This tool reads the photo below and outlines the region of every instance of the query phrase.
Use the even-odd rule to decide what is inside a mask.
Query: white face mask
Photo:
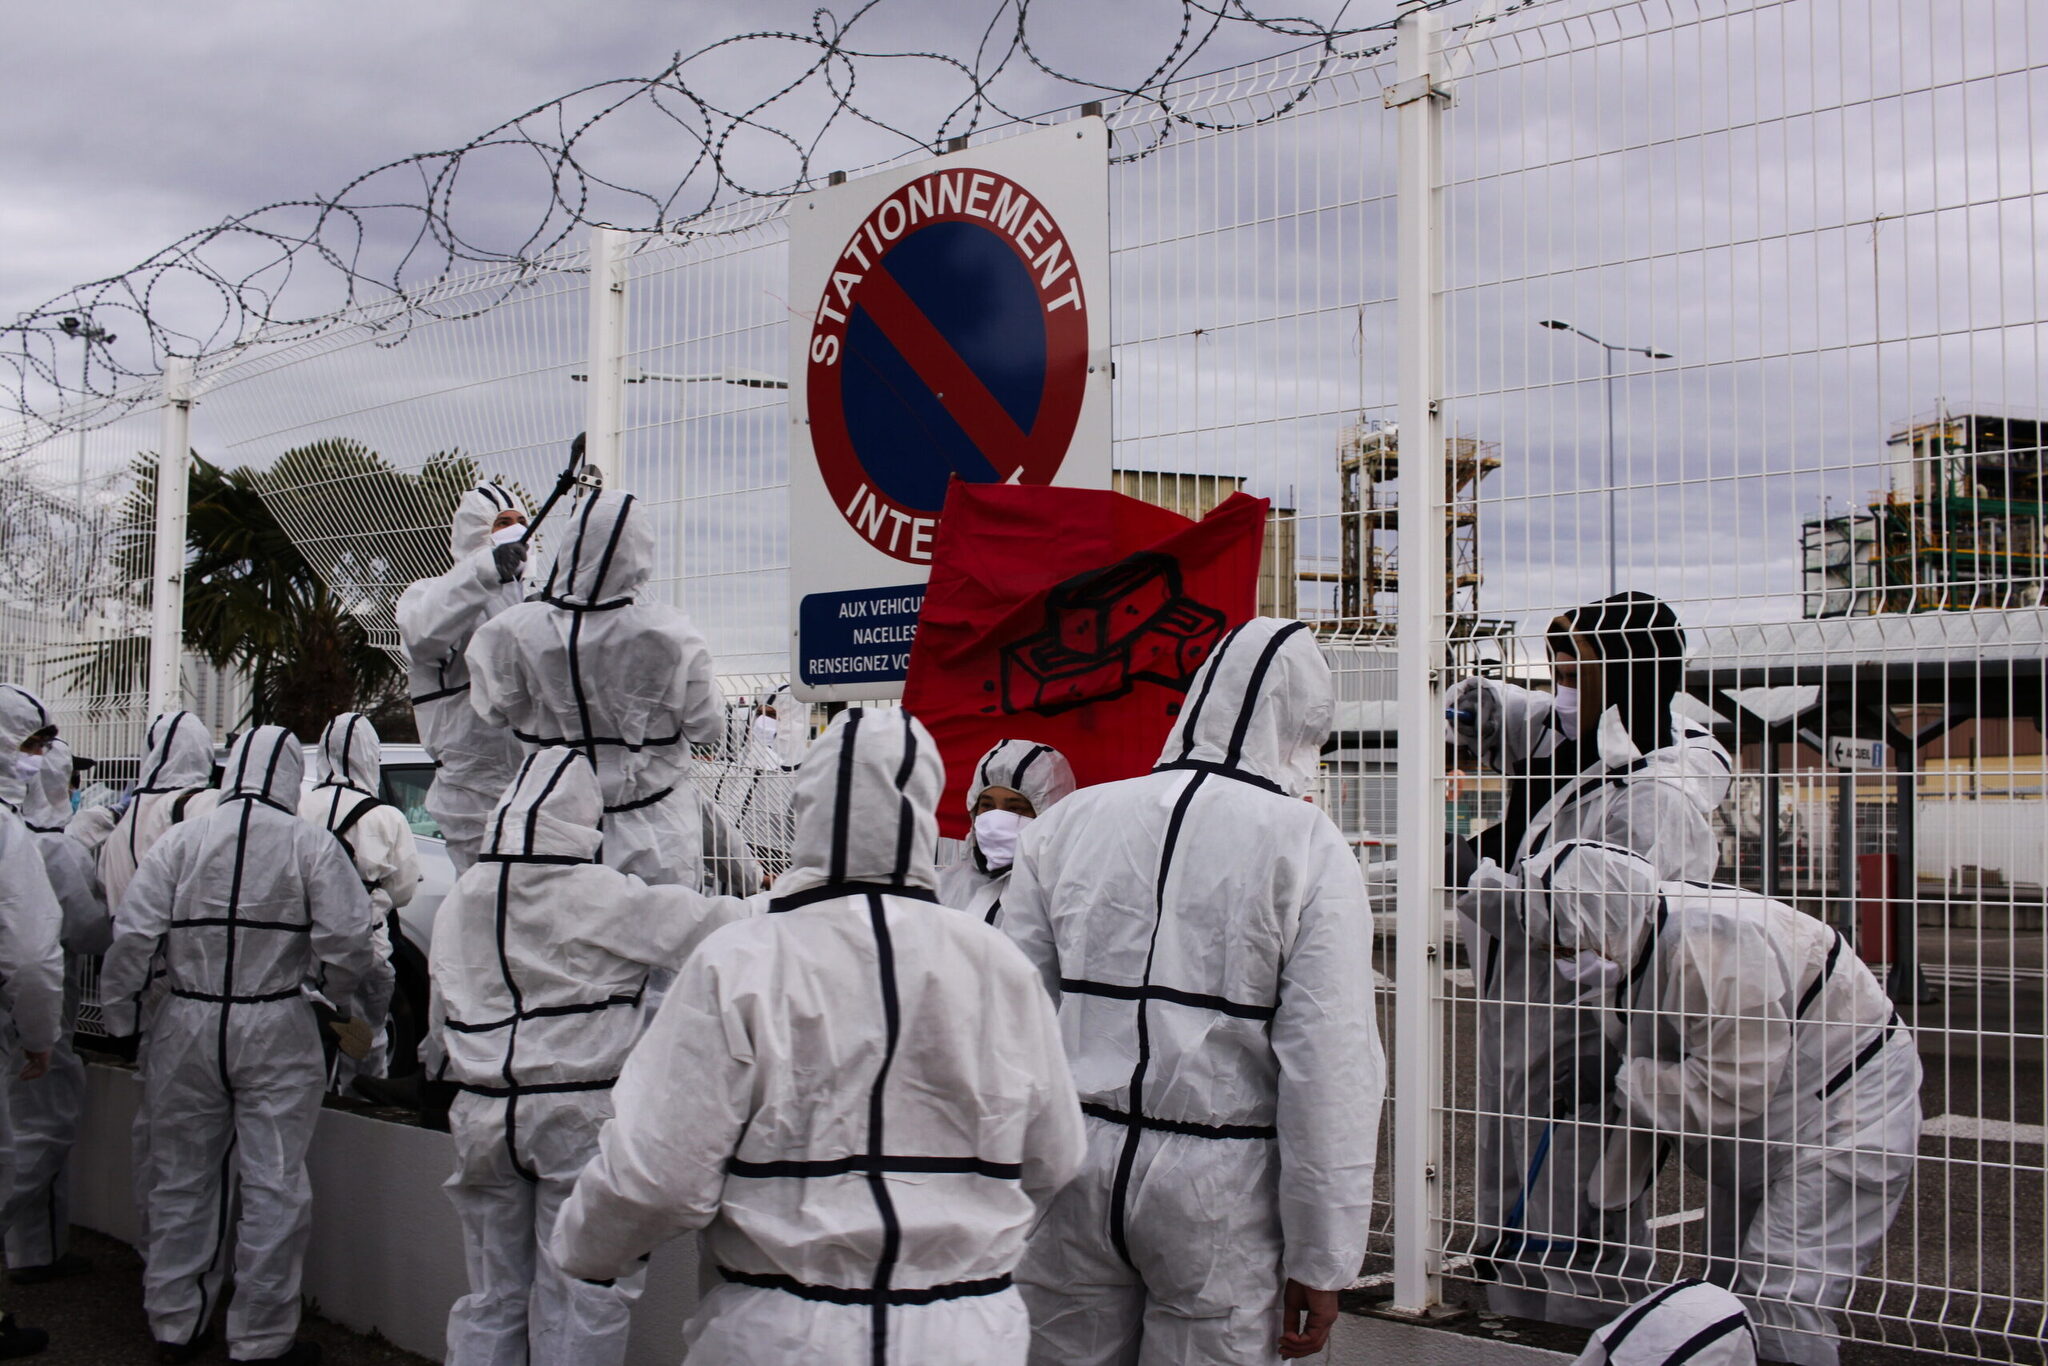
[[[990,869],[1008,868],[1013,863],[1021,831],[1030,818],[1008,810],[990,810],[977,815],[973,822],[975,843]]]
[[[41,754],[19,754],[16,760],[15,769],[18,777],[24,780],[30,779],[41,772],[45,760]]]
[[[1579,735],[1579,688],[1561,685],[1555,688],[1553,713],[1558,729],[1575,741]]]
[[[1624,975],[1620,964],[1588,952],[1581,952],[1568,959],[1555,959],[1557,971],[1566,981],[1582,987],[1609,988],[1619,983]]]
[[[778,718],[770,716],[762,715],[754,718],[752,722],[752,729],[757,736],[765,740],[772,741],[778,732]]]
[[[508,544],[518,540],[525,535],[527,529],[525,525],[520,523],[511,523],[490,533],[490,542],[494,545]]]

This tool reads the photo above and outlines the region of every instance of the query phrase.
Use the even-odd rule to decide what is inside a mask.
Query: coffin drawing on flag
[[[965,834],[964,794],[979,755],[1002,738],[1051,744],[1069,758],[1082,785],[1135,776],[1151,769],[1195,674],[1231,628],[1253,615],[1267,503],[1236,494],[1199,521],[1108,491],[954,482],[934,545],[933,569],[909,664],[904,703],[936,736],[948,765],[948,796],[941,806],[941,829],[956,838]]]
[[[1227,629],[1223,612],[1184,596],[1179,561],[1158,551],[1142,551],[1102,570],[1090,570],[1057,586],[1047,596],[1046,626],[1039,633],[1003,647],[1001,696],[1004,711],[1055,715],[1069,708],[1122,695],[1137,681],[1151,681],[1184,692],[1193,674]]]

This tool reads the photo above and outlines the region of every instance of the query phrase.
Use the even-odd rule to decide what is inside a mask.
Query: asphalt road
[[[53,1366],[142,1366],[155,1361],[154,1346],[142,1308],[140,1254],[115,1239],[83,1229],[74,1229],[73,1249],[91,1258],[96,1265],[89,1275],[32,1287],[7,1286],[0,1302],[23,1323],[44,1328],[52,1338],[48,1352],[28,1360]],[[426,1359],[401,1350],[380,1339],[357,1334],[307,1314],[300,1335],[321,1345],[328,1366],[429,1366]],[[218,1342],[197,1360],[211,1366],[228,1362],[226,1345]]]

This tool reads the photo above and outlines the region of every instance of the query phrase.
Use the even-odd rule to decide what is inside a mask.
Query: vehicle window
[[[440,839],[442,835],[437,823],[425,808],[424,802],[435,772],[433,765],[386,766],[382,771],[383,799],[402,811],[415,836]]]

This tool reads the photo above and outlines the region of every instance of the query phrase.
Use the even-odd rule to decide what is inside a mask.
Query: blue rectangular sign
[[[800,601],[797,646],[797,677],[804,685],[819,686],[900,682],[906,677],[908,661],[926,588],[922,583],[901,586],[806,595]]]

